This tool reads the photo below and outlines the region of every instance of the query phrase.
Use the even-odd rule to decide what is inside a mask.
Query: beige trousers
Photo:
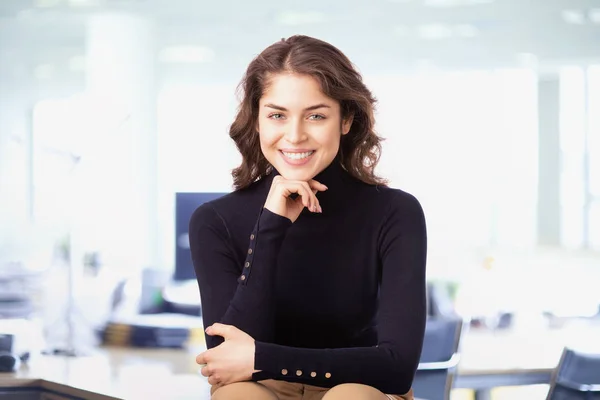
[[[276,395],[279,400],[321,400],[330,389],[321,387],[304,384],[275,380],[264,380],[257,383],[267,388]],[[395,395],[385,394],[391,400],[414,400],[412,388],[409,392],[403,395]],[[218,388],[213,386],[211,389],[211,396]]]

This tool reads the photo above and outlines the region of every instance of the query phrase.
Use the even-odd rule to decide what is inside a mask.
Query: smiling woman
[[[340,143],[340,134],[345,135],[349,132],[352,122],[352,115],[347,115],[342,119],[339,103],[323,94],[318,82],[310,76],[291,73],[271,76],[269,84],[259,102],[258,129],[262,153],[272,166],[286,178],[307,181],[311,179],[331,163],[338,152]]]
[[[304,36],[295,36],[276,43],[266,49],[251,62],[239,87],[242,93],[240,109],[230,129],[230,136],[236,144],[243,157],[243,162],[233,173],[235,187],[240,190],[270,173],[273,167],[277,168],[281,163],[272,164],[275,158],[272,152],[263,153],[266,148],[285,150],[289,153],[306,153],[314,149],[302,149],[299,144],[322,141],[325,154],[318,155],[318,160],[306,169],[316,173],[329,164],[340,150],[341,162],[350,174],[368,184],[384,184],[385,180],[375,176],[374,169],[378,162],[381,149],[380,138],[374,131],[374,111],[375,99],[348,58],[336,48],[325,42]],[[287,135],[287,144],[280,140],[283,132]]]
[[[250,63],[242,84],[242,102],[229,132],[242,156],[242,164],[233,171],[235,192],[200,206],[190,220],[190,247],[200,291],[208,349],[195,359],[212,386],[213,399],[327,399],[413,399],[411,387],[421,351],[426,317],[425,292],[426,232],[424,213],[416,198],[402,190],[389,188],[374,172],[380,154],[380,139],[373,130],[375,100],[348,59],[329,43],[305,36],[295,36],[271,45]]]

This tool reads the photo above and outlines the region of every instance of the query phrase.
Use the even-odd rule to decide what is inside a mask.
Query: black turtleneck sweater
[[[420,356],[426,320],[425,279],[426,249],[426,228],[422,208],[414,196],[400,190],[366,184],[354,178],[336,160],[314,179],[328,186],[328,190],[317,194],[323,213],[312,213],[305,209],[294,223],[263,208],[275,171],[252,185],[200,206],[191,217],[189,231],[192,257],[199,286],[205,328],[216,322],[233,325],[255,338],[255,369],[262,371],[253,374],[253,380],[275,379],[326,387],[344,383],[360,383],[372,386],[387,394],[404,394],[410,389]],[[207,337],[207,348],[222,344],[222,337]]]

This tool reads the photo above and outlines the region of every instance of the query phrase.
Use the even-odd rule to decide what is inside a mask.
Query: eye
[[[309,119],[314,120],[321,120],[326,118],[322,115],[316,114],[314,114],[309,116]]]
[[[273,119],[278,120],[283,118],[283,114],[279,113],[273,113],[268,116],[268,118],[269,118]]]

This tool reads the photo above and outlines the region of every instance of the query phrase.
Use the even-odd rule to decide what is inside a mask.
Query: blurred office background
[[[32,321],[41,334],[37,347],[68,346],[69,317],[77,339],[89,346],[98,346],[97,332],[113,318],[128,318],[137,313],[161,308],[169,291],[192,309],[199,299],[195,282],[174,278],[179,267],[181,276],[190,278],[189,261],[176,266],[177,252],[186,250],[186,236],[176,231],[177,193],[225,193],[231,190],[231,170],[241,160],[227,132],[237,107],[235,89],[249,61],[272,42],[297,33],[319,37],[341,48],[357,66],[379,101],[377,131],[386,139],[378,172],[394,186],[417,195],[425,208],[429,233],[428,280],[443,292],[449,308],[470,323],[463,347],[475,346],[470,362],[488,367],[558,361],[563,344],[585,344],[600,334],[600,0],[434,0],[310,1],[80,0],[0,0],[0,307],[5,318]],[[547,386],[492,390],[495,398],[544,398]],[[456,388],[452,397],[469,398],[471,390]]]

